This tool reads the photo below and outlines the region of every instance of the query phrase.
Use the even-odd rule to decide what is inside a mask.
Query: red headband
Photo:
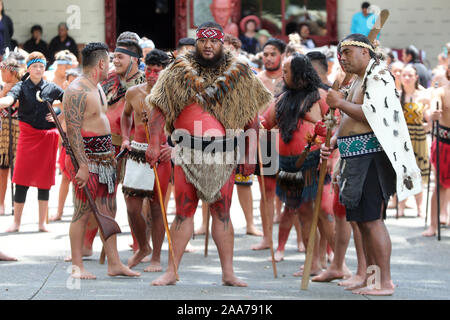
[[[197,39],[206,38],[211,39],[215,39],[220,40],[223,44],[224,40],[224,33],[221,31],[217,29],[209,28],[203,28],[201,29],[197,29],[196,35],[197,37]]]

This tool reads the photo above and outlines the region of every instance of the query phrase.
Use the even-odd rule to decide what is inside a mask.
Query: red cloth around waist
[[[27,186],[37,187],[41,189],[50,189],[55,183],[56,162],[59,134],[56,128],[47,130],[39,130],[24,122],[19,121],[19,126],[20,132],[17,145],[16,158],[13,177],[13,182],[20,185]]]

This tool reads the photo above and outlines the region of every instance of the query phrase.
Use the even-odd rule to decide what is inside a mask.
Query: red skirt
[[[339,198],[339,188],[334,188],[333,208],[334,213],[336,217],[343,218],[347,217],[346,216],[346,210],[345,206],[340,203]]]
[[[439,144],[439,170],[440,168],[439,176],[439,180],[441,185],[445,188],[450,188],[450,144],[440,141]],[[436,146],[437,142],[435,138],[431,148],[431,162],[434,168],[437,169],[436,155],[437,148]]]
[[[35,187],[42,189],[50,189],[55,183],[56,160],[59,135],[57,129],[39,130],[24,122],[19,121],[19,126],[20,132],[17,145],[16,157],[13,178],[14,183],[19,185]]]
[[[66,158],[67,157],[70,159],[66,152],[66,148],[63,146],[62,145],[60,152],[58,160],[59,167],[62,174],[63,174],[70,180],[71,178],[69,173],[67,169],[65,164]]]

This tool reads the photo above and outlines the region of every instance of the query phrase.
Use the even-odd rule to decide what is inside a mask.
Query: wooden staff
[[[436,138],[436,178],[437,202],[437,217],[438,241],[442,240],[441,239],[440,220],[440,173],[439,144],[440,140],[439,131],[439,120],[436,120],[436,124],[435,127],[437,131]],[[436,110],[439,110],[439,104],[437,101],[437,105]]]
[[[86,184],[83,189],[98,225],[105,242],[110,236],[121,232],[120,228],[116,221],[111,217],[103,214],[99,212],[95,202]],[[59,132],[62,139],[62,144],[66,149],[66,153],[70,156],[75,172],[78,172],[79,168],[79,165],[71,147],[68,139],[51,104],[47,101],[45,101],[52,116],[55,124]],[[40,91],[37,91],[36,95],[36,99],[40,102],[45,102],[40,96]]]
[[[262,196],[264,207],[261,217],[263,226],[263,229],[266,225],[266,232],[268,233],[270,225],[267,209],[267,201],[265,189],[265,183],[263,171],[262,154],[261,150],[260,139],[259,140],[260,135],[258,133],[257,150],[260,174],[262,186]],[[269,240],[270,240],[270,247],[272,263],[274,278],[277,278],[277,271],[275,259],[274,254],[273,243],[272,234]],[[259,128],[263,128],[260,122],[258,117]]]
[[[14,170],[14,159],[13,142],[14,136],[13,138],[12,127],[12,106],[10,106],[8,111],[9,131],[9,148],[8,152],[9,154],[9,158],[11,186],[11,197],[12,211],[12,215],[14,215],[14,184],[12,181]]]
[[[99,260],[99,264],[103,265],[105,263],[106,255],[105,249],[103,245],[101,252]],[[119,153],[115,158],[116,162],[117,162],[128,152],[128,148],[127,150],[126,148],[119,152]]]
[[[315,242],[315,238],[321,203],[322,198],[323,186],[327,169],[327,160],[322,160],[319,175],[319,182],[317,194],[314,205],[313,219],[309,237],[308,245],[302,280],[301,287],[302,290],[307,290],[308,288],[310,274],[312,261]],[[380,15],[369,34],[368,38],[371,43],[373,42],[383,26],[389,15],[389,11],[385,9],[380,12]],[[324,144],[329,148],[331,136],[331,129],[329,126],[327,129],[326,143]],[[354,74],[347,73],[341,86],[346,85],[353,75]],[[334,81],[332,88],[334,90],[339,90],[340,87],[338,81]],[[330,107],[329,112],[330,118],[333,117],[335,108]]]
[[[210,212],[210,208],[209,204],[208,204],[206,220],[205,241],[204,256],[205,257],[209,256],[208,255],[208,250],[209,232],[209,228]]]
[[[429,200],[430,187],[431,173],[431,159],[429,159],[428,173],[427,189],[425,217],[425,228],[427,225],[428,214]],[[432,121],[431,139],[431,143],[433,143],[434,139],[435,123],[435,121]],[[436,90],[438,87],[438,82],[435,82],[434,87]],[[437,101],[436,106],[438,110],[439,105]]]
[[[322,160],[319,173],[319,177],[317,194],[315,199],[313,217],[312,223],[310,231],[305,262],[304,267],[301,285],[301,290],[307,290],[308,288],[310,274],[313,255],[314,251],[315,241],[316,232],[321,205],[322,196],[324,183],[327,170],[327,160]],[[326,147],[330,147],[330,142],[332,131],[332,126],[327,127],[326,141],[325,143]],[[335,108],[330,107],[328,114],[331,118],[335,116],[334,115]],[[339,90],[339,85],[337,81],[333,85],[333,90]]]
[[[152,166],[153,171],[155,176],[155,181],[157,189],[161,210],[164,225],[168,240],[169,249],[173,264],[176,276],[176,279],[178,282],[179,278],[177,267],[173,250],[171,237],[165,208],[163,196],[157,171],[156,166]],[[146,111],[143,111],[143,121],[145,124],[145,131],[148,144],[150,145],[150,137],[148,125],[148,120],[147,116]]]

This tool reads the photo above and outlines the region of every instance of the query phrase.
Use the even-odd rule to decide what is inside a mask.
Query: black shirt
[[[47,60],[50,58],[48,52],[48,46],[46,42],[42,40],[37,44],[35,43],[35,39],[32,38],[25,42],[25,43],[23,47],[25,51],[26,51],[29,53],[36,51],[40,52],[46,56]]]
[[[27,123],[36,129],[50,129],[55,128],[55,124],[46,120],[46,116],[49,112],[47,104],[45,101],[49,101],[52,105],[55,100],[62,100],[64,92],[60,87],[52,83],[42,80],[36,85],[29,79],[18,82],[6,95],[12,97],[16,100],[19,100],[18,117],[19,120]],[[41,91],[40,95],[44,102],[39,102],[36,98],[37,91]]]
[[[69,36],[62,42],[61,41],[59,36],[57,36],[53,38],[49,44],[48,48],[49,60],[51,65],[54,61],[54,55],[58,52],[64,50],[68,50],[74,54],[77,58],[78,60],[78,54],[79,54],[77,45],[74,39]]]

